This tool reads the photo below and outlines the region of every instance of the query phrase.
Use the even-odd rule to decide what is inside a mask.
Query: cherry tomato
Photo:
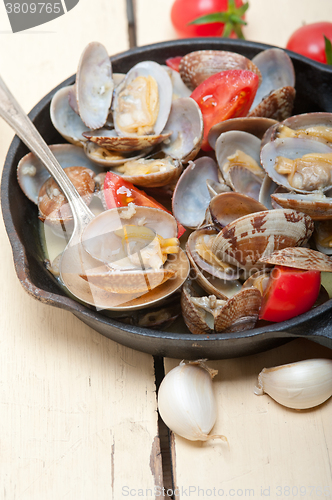
[[[250,108],[255,96],[258,87],[259,81],[257,74],[246,70],[228,70],[213,75],[201,83],[193,92],[191,96],[197,103],[202,111],[204,126],[204,136],[202,148],[205,151],[211,150],[207,138],[209,131],[213,125],[230,118],[246,116]]]
[[[178,56],[174,57],[166,59],[166,65],[172,69],[178,72],[179,71],[179,67],[182,57],[183,56]]]
[[[202,16],[218,12],[227,12],[228,8],[228,0],[175,0],[172,6],[171,13],[171,20],[173,25],[179,36],[183,38],[190,37],[209,37],[207,36],[217,37],[222,35],[224,24],[219,22],[201,25],[189,25],[190,22]],[[235,0],[235,6],[239,8],[243,5],[243,0]],[[232,37],[236,37],[233,32]]]
[[[172,213],[165,208],[162,204],[158,203],[153,197],[149,196],[143,191],[138,189],[131,183],[125,180],[120,176],[109,171],[106,175],[104,183],[104,196],[106,205],[108,209],[119,207],[128,206],[130,202],[140,206],[144,206],[161,209],[169,213]],[[185,228],[180,224],[178,222],[178,239],[185,232]]]
[[[326,63],[325,44],[324,34],[332,42],[332,22],[317,22],[319,23],[308,24],[301,27],[292,34],[287,43],[286,48],[290,50],[322,63]]]
[[[260,313],[260,319],[276,322],[284,321],[310,310],[317,298],[320,290],[321,280],[321,275],[320,271],[302,270],[288,267],[276,266],[273,270],[263,297]]]

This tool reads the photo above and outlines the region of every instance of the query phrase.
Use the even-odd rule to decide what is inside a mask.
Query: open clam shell
[[[173,89],[171,80],[166,70],[160,65],[153,61],[144,61],[135,65],[127,74],[125,79],[116,89],[112,106],[115,129],[118,135],[126,137],[150,134],[159,135],[165,127],[171,109]],[[132,85],[139,77],[144,81],[151,78],[156,82],[157,86],[156,102],[144,101],[149,98],[150,93],[144,94],[144,89],[138,88],[133,90]],[[151,115],[150,121],[145,125],[152,129],[142,134],[138,132],[145,121],[142,122],[142,110],[145,109],[145,104],[148,112],[147,115]],[[156,111],[152,113],[152,105]]]
[[[268,256],[260,258],[260,263],[261,262],[273,265],[277,265],[306,270],[311,270],[325,272],[332,272],[332,258],[319,252],[309,248],[299,247],[292,247],[290,248],[284,248],[274,252]]]
[[[283,87],[295,87],[295,73],[293,64],[289,56],[282,49],[272,48],[261,52],[254,57],[252,61],[258,68],[262,76],[262,82],[257,92],[251,107],[250,112],[252,112],[261,101],[272,92]]]
[[[114,129],[111,130],[104,128],[94,131],[85,131],[83,135],[85,140],[87,139],[96,144],[112,151],[116,151],[126,153],[130,153],[145,150],[153,147],[168,139],[173,132],[169,131],[160,134],[131,137],[118,136]]]
[[[128,162],[121,167],[114,169],[114,172],[121,176],[125,180],[130,182],[138,186],[149,188],[160,187],[168,185],[176,182],[181,174],[182,170],[182,165],[179,161],[174,160],[170,157],[166,157],[164,158],[143,158],[129,162]]]
[[[79,62],[75,86],[78,109],[80,117],[86,126],[91,129],[97,129],[102,127],[106,122],[112,100],[114,85],[112,77],[112,65],[106,49],[103,45],[97,42],[92,42],[87,45],[82,54]]]
[[[283,120],[287,118],[291,115],[293,110],[296,93],[294,87],[290,86],[285,86],[271,92],[268,96],[264,97],[261,102],[257,104],[257,106],[248,113],[248,117],[264,117],[272,119],[279,121]]]
[[[27,153],[20,161],[17,167],[17,177],[21,188],[27,197],[36,204],[38,204],[38,197],[41,187],[50,176],[43,164],[33,153]],[[81,147],[79,147],[69,144],[58,144],[49,146],[52,152],[62,167],[63,168],[78,166],[86,167],[91,170],[97,175],[102,171],[102,169],[90,161],[84,153]]]
[[[332,220],[326,220],[320,221],[315,223],[314,239],[317,250],[323,253],[328,255],[332,255]]]
[[[177,254],[171,254],[166,264],[154,267],[153,265],[158,259],[157,250],[154,254],[155,247],[153,244],[159,234],[164,238],[176,238],[177,232],[177,225],[175,220],[171,215],[164,211],[148,207],[135,207],[133,211],[127,208],[113,209],[106,211],[90,223],[84,231],[82,237],[82,244],[85,251],[95,260],[99,262],[99,266],[87,270],[79,275],[94,286],[111,293],[129,294],[145,294],[164,284],[167,279],[175,282],[166,289],[174,291],[183,284],[189,273],[189,262],[181,248]],[[136,248],[137,242],[131,241],[136,244],[132,253],[123,252],[123,239],[119,233],[127,225],[140,227],[153,235],[147,242],[143,241],[145,246]],[[125,238],[126,244],[131,245],[130,241]],[[143,250],[147,251],[143,258]]]
[[[230,159],[238,150],[241,151],[253,159],[255,166],[248,162],[249,163],[240,163],[254,172],[253,173],[259,176],[263,179],[265,174],[260,164],[260,153],[261,141],[255,136],[246,132],[237,130],[231,130],[220,134],[215,144],[215,151],[218,164],[223,177],[228,185],[229,185],[233,188],[229,174],[229,170],[232,165],[239,164],[236,160],[231,162]]]
[[[239,279],[239,273],[238,268],[231,266],[227,263],[219,262],[215,259],[213,257],[211,250],[212,243],[219,231],[213,227],[207,226],[208,227],[203,227],[191,233],[187,241],[186,248],[187,254],[191,262],[200,269],[221,280],[226,281],[233,281]],[[203,257],[208,254],[210,261]]]
[[[292,116],[282,121],[281,123],[274,125],[264,139],[264,144],[269,140],[274,140],[278,138],[283,138],[293,131],[294,135],[300,138],[310,139],[315,140],[329,144],[332,143],[332,113],[320,112],[314,113],[306,113]],[[285,130],[285,128],[292,130],[290,131]]]
[[[179,98],[188,97],[190,97],[191,93],[192,93],[190,89],[186,86],[181,77],[178,71],[176,71],[169,67],[163,65],[162,67],[166,70],[170,77],[172,82],[173,90],[173,95],[172,97],[173,101]]]
[[[261,80],[260,72],[256,65],[249,59],[237,53],[233,52],[213,50],[202,50],[198,51],[192,52],[182,57],[179,67],[179,72],[183,81],[193,91],[198,85],[211,76],[222,71],[237,69],[248,70],[258,74]]]
[[[136,152],[127,154],[119,152],[109,150],[98,145],[88,140],[84,145],[84,151],[86,155],[92,162],[97,164],[105,168],[114,167],[124,164],[124,163],[132,160],[139,159],[147,154],[152,150],[144,150],[138,153]]]
[[[261,149],[261,163],[268,176],[277,184],[283,186],[290,191],[293,190],[300,193],[311,193],[312,191],[296,188],[295,188],[290,184],[286,175],[281,174],[276,171],[275,166],[277,157],[284,157],[292,160],[305,156],[303,155],[317,153],[328,154],[332,154],[332,148],[328,145],[322,142],[299,138],[285,138],[283,139],[276,139],[272,141],[268,141]],[[332,187],[332,183],[328,185],[322,186],[319,188],[324,192],[328,190]]]
[[[173,216],[167,212],[155,208],[135,206],[131,208],[125,207],[111,209],[103,213],[96,219],[92,221],[84,231],[82,237],[82,243],[86,251],[94,258],[107,264],[118,259],[114,251],[114,240],[116,237],[115,231],[119,230],[125,225],[136,225],[148,228],[164,238],[177,238],[177,223]]]
[[[211,201],[209,205],[212,221],[217,227],[222,228],[239,218],[252,213],[266,210],[266,207],[256,200],[251,197],[235,192],[228,192],[216,195]]]
[[[165,130],[173,131],[171,137],[161,145],[161,149],[167,154],[183,162],[187,162],[194,159],[199,151],[203,138],[203,119],[201,111],[197,103],[189,97],[177,99],[173,102],[168,120],[165,127]]]
[[[254,267],[258,270],[263,266],[258,261],[263,257],[270,254],[275,251],[284,248],[294,246],[302,246],[306,244],[313,233],[314,227],[312,219],[308,216],[300,212],[283,209],[258,212],[241,217],[224,227],[216,237],[213,243],[212,250],[217,257],[248,271],[252,271]]]
[[[255,287],[243,289],[227,300],[219,300],[214,296],[204,296],[190,282],[186,282],[183,287],[181,301],[182,311],[185,322],[189,330],[194,334],[201,334],[223,332],[235,332],[249,329],[254,327],[257,320],[261,303],[261,294]]]
[[[215,145],[216,141],[221,134],[233,130],[238,130],[246,132],[256,136],[260,139],[262,139],[267,130],[278,122],[271,118],[267,118],[263,116],[252,116],[250,117],[241,117],[228,119],[213,126],[211,128],[208,135],[208,140],[211,147],[215,150]]]
[[[209,179],[218,182],[218,167],[215,161],[209,157],[202,157],[195,160],[195,162],[190,162],[189,165],[179,178],[174,191],[172,201],[172,210],[175,218],[184,226],[194,229],[198,227],[204,222],[207,209],[211,198],[206,182]]]
[[[51,101],[50,108],[50,116],[54,127],[68,142],[81,147],[86,140],[82,133],[87,130],[87,126],[83,122],[80,117],[72,108],[69,103],[69,96],[72,91],[71,85],[60,89],[55,93]]]
[[[307,214],[315,221],[328,219],[332,219],[332,198],[324,196],[321,192],[316,192],[313,194],[305,194],[290,192],[291,193],[274,192],[271,197],[277,204],[283,208],[288,208],[297,210]]]

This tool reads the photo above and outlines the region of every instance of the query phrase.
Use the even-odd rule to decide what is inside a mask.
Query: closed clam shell
[[[278,265],[306,270],[309,270],[325,272],[332,272],[332,258],[319,252],[309,248],[299,247],[291,247],[289,248],[284,248],[274,252],[268,256],[260,258],[260,263],[261,262],[273,265]]]
[[[83,134],[85,140],[87,139],[96,144],[112,151],[116,151],[126,153],[141,151],[157,145],[166,140],[171,136],[172,132],[168,131],[164,133],[155,135],[150,135],[131,137],[118,136],[115,131],[104,128],[94,131],[85,131]]]
[[[50,224],[60,224],[63,220],[72,219],[71,210],[65,196],[62,192],[53,178],[49,177],[40,190],[38,200],[39,218],[44,221]],[[63,169],[77,190],[87,204],[90,202],[95,188],[95,183],[94,179],[95,173],[91,170],[85,167],[76,166]]]
[[[179,67],[179,72],[184,83],[192,90],[193,90],[206,79],[213,75],[222,71],[237,69],[248,70],[256,73],[261,78],[260,72],[256,65],[249,59],[241,55],[234,52],[211,50],[202,50],[189,53],[182,58]]]
[[[164,130],[172,131],[171,137],[160,146],[164,153],[184,162],[194,159],[199,151],[203,138],[203,120],[202,113],[197,103],[189,97],[184,98],[179,98],[173,101],[169,117]]]
[[[312,234],[314,227],[312,219],[303,213],[292,210],[283,209],[258,212],[242,217],[225,226],[216,237],[212,246],[212,250],[218,258],[223,259],[246,270],[251,270],[254,266],[260,269],[263,265],[258,263],[259,259],[280,249],[293,246],[301,246],[306,244]]]
[[[79,114],[82,120],[87,127],[94,130],[102,127],[105,123],[109,113],[109,109],[112,101],[114,85],[112,77],[112,65],[106,49],[100,42],[91,42],[85,48],[81,56],[76,77],[76,96]]]
[[[215,196],[211,201],[209,205],[209,208],[213,222],[219,227],[223,227],[237,219],[246,215],[256,212],[260,212],[266,210],[266,207],[254,199],[241,193],[228,192],[226,193],[221,193]]]

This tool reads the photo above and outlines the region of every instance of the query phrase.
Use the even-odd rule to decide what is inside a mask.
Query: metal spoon
[[[153,303],[165,297],[165,290],[159,290],[146,299],[146,293],[142,299],[136,294],[126,294],[110,293],[90,283],[81,277],[89,270],[97,268],[105,272],[106,265],[93,258],[85,251],[81,242],[82,233],[87,226],[95,217],[83,200],[76,189],[31,121],[20,106],[0,77],[0,115],[11,127],[32,152],[40,159],[65,195],[68,201],[73,217],[74,226],[71,236],[63,253],[60,264],[60,276],[65,287],[78,299],[99,309],[106,309],[119,310],[139,308]],[[174,279],[166,295],[173,293],[182,283]]]

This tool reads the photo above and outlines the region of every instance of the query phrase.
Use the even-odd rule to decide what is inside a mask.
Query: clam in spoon
[[[66,197],[73,216],[73,228],[70,238],[60,260],[60,277],[67,290],[76,298],[99,309],[123,310],[136,309],[150,305],[166,297],[178,289],[185,280],[189,272],[189,263],[183,251],[170,262],[170,267],[176,270],[175,278],[153,289],[147,284],[146,290],[132,293],[116,293],[110,292],[108,287],[99,287],[90,282],[88,277],[91,270],[107,277],[110,271],[106,264],[94,258],[87,252],[82,244],[82,234],[92,221],[96,222],[101,215],[105,218],[105,211],[97,217],[92,213],[58,162],[46,143],[0,77],[0,115],[10,126],[18,136],[43,164],[63,192]],[[107,232],[101,228],[99,234],[95,235],[98,239],[100,244],[107,243]],[[123,225],[119,216],[119,228]]]

